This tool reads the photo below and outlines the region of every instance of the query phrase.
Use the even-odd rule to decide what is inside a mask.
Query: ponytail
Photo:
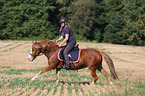
[[[66,27],[66,24],[69,28],[70,26],[68,22],[67,21],[65,25]]]

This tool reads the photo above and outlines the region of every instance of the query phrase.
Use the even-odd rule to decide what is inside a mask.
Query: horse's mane
[[[54,40],[44,39],[46,40],[41,40],[40,43],[42,45],[47,45],[47,44],[51,45],[51,46],[56,48],[57,47],[58,47],[57,43],[56,45]]]
[[[46,40],[41,40],[40,43],[42,44],[46,44],[53,43],[54,45],[55,41],[54,40],[44,39]]]
[[[50,45],[55,48],[58,47],[57,43],[56,45],[54,40],[44,39],[46,40],[36,41],[32,41],[33,44],[36,44],[37,47],[40,47],[41,46],[43,48],[47,47],[45,46],[49,44]],[[39,45],[40,45],[40,46],[39,46]]]

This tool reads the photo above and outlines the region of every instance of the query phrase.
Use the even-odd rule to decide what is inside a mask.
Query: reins
[[[35,57],[40,56],[44,54],[42,53],[36,56],[36,51],[37,53],[38,48],[36,48],[35,53],[35,55],[34,55],[30,53],[29,54],[34,57],[37,58]],[[59,48],[60,47],[56,48],[45,53],[48,53],[54,51]],[[34,48],[33,46],[32,48]],[[48,48],[48,45],[47,46]],[[49,46],[49,48],[50,48],[50,47]]]
[[[59,46],[58,48],[56,48],[45,53],[49,53],[56,50],[60,48]]]
[[[49,53],[58,49],[59,48],[61,48],[59,47],[57,48],[56,48],[45,53]],[[50,50],[50,47],[48,45],[49,44],[45,44],[48,46],[45,48],[49,47]],[[46,50],[46,51],[47,51],[48,50]]]
[[[35,53],[35,55],[34,55],[30,53],[29,54],[34,57],[40,56],[44,54],[40,54],[36,56],[36,51],[37,53],[38,48],[36,48]],[[33,47],[32,46],[32,48],[33,48]]]

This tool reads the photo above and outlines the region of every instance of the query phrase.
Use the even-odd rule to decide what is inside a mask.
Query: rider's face
[[[61,23],[61,26],[64,27],[66,23],[67,25],[67,23],[66,21],[65,23]]]
[[[65,24],[63,23],[61,23],[61,25],[63,28]]]

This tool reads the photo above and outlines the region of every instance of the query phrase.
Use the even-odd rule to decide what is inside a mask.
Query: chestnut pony
[[[109,83],[109,84],[113,84],[112,83],[109,76],[108,76],[107,72],[103,69],[102,64],[102,57],[104,57],[106,62],[109,67],[111,74],[112,78],[116,80],[118,79],[118,77],[115,71],[114,65],[112,60],[106,53],[97,51],[97,50],[92,48],[88,48],[86,49],[81,49],[80,58],[79,62],[74,64],[75,65],[71,64],[70,63],[71,69],[69,70],[73,70],[80,69],[88,67],[88,68],[90,71],[93,78],[93,82],[91,83],[95,83],[96,82],[98,78],[96,74],[96,69],[100,71],[107,79]],[[41,74],[47,71],[54,69],[56,69],[56,81],[57,85],[59,81],[59,76],[61,68],[62,62],[58,60],[57,54],[60,48],[55,44],[53,40],[42,40],[40,41],[32,41],[32,46],[30,54],[28,57],[29,60],[32,61],[38,56],[41,54],[43,54],[47,57],[48,61],[48,65],[47,67],[43,69],[30,80],[33,81]]]

